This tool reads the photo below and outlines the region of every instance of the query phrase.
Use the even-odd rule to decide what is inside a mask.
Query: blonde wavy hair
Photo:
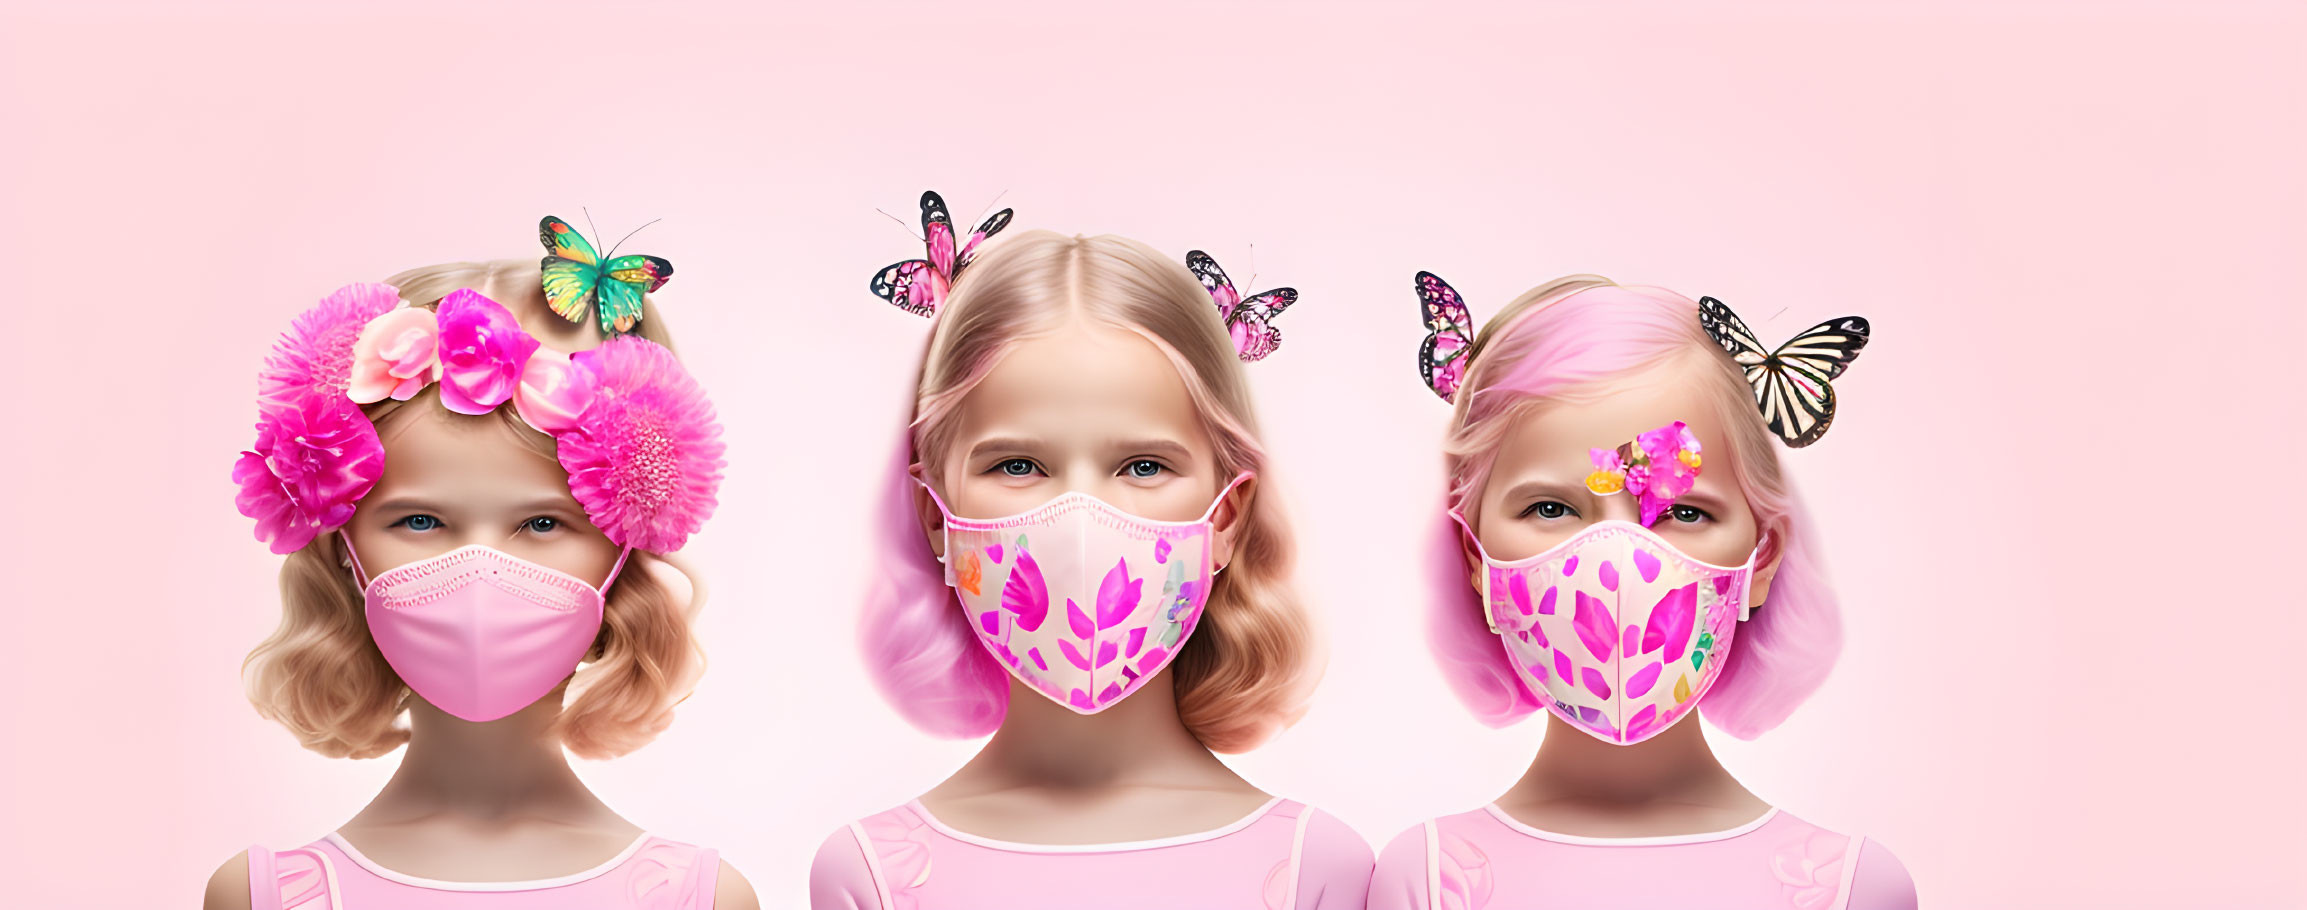
[[[384,754],[408,741],[410,731],[399,720],[414,695],[381,654],[366,626],[363,596],[338,535],[322,535],[287,557],[279,577],[283,618],[273,633],[251,651],[242,666],[245,692],[259,714],[288,728],[305,747],[332,757],[368,758]],[[603,628],[570,683],[553,732],[572,753],[587,758],[609,758],[638,749],[664,730],[703,670],[703,657],[690,622],[697,603],[668,585],[659,572],[687,573],[654,554],[638,553],[606,591]],[[501,260],[482,263],[455,263],[410,270],[386,279],[411,303],[432,309],[453,290],[472,287],[518,314],[546,312],[537,261]],[[475,417],[449,412],[439,404],[435,386],[406,401],[384,400],[362,408],[380,432],[406,410],[431,410],[452,421],[497,421],[523,446],[558,465],[554,440],[522,423],[508,405]],[[669,346],[663,325],[645,299],[643,320],[635,334]]]
[[[886,552],[912,555],[880,570],[867,600],[864,634],[869,666],[881,690],[908,719],[929,732],[952,736],[984,735],[999,725],[1008,705],[1005,673],[973,638],[921,530],[906,469],[912,462],[935,462],[951,446],[960,404],[1015,343],[1078,319],[1130,331],[1148,339],[1173,362],[1215,446],[1218,477],[1249,471],[1270,478],[1244,369],[1210,296],[1183,265],[1134,240],[1113,236],[1079,237],[1034,230],[986,245],[940,309],[922,365],[913,417],[884,493],[882,524]],[[1302,716],[1320,660],[1309,619],[1291,583],[1295,549],[1279,499],[1269,485],[1250,500],[1227,571],[1214,576],[1204,619],[1171,666],[1180,720],[1205,746],[1219,752],[1246,752]]]

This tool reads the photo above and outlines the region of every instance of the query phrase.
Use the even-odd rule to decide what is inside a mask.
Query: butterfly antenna
[[[1787,307],[1783,307],[1778,311],[1774,312],[1771,317],[1768,317],[1763,321],[1768,322],[1773,321],[1787,310]]]
[[[622,238],[614,245],[610,249],[603,257],[604,261],[613,257],[617,248],[621,247],[621,244],[637,233],[641,230],[662,220],[662,217],[657,219],[653,219],[634,229]]]
[[[904,228],[909,235],[915,236],[915,239],[926,242],[926,238],[921,237],[915,233],[911,225],[906,222],[902,219],[882,209],[876,208],[875,210],[899,224]]]
[[[1249,280],[1245,286],[1248,287],[1256,287],[1257,271],[1257,262],[1255,258],[1255,246],[1254,242],[1249,245],[1249,252],[1252,269]]]
[[[597,225],[590,216],[588,207],[580,207],[585,215],[589,228],[592,232],[591,236],[595,238],[603,236],[598,230]]]
[[[982,224],[987,216],[995,210],[999,202],[1006,194],[1007,190],[1005,189],[995,196],[993,200],[983,207],[971,225]]]

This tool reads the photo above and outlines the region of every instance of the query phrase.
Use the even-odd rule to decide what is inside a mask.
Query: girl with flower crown
[[[492,295],[513,302],[531,326],[549,327],[535,263],[440,266],[341,289],[296,319],[260,372],[257,444],[234,467],[239,506],[274,553],[284,554],[281,626],[249,655],[243,674],[255,708],[325,756],[368,758],[407,747],[394,776],[366,807],[326,837],[290,850],[255,847],[225,863],[208,885],[208,908],[514,907],[755,908],[753,891],[714,851],[653,835],[615,814],[576,777],[565,753],[601,759],[635,750],[664,729],[702,667],[691,625],[695,585],[662,557],[678,549],[712,512],[722,464],[719,426],[707,398],[663,343],[662,327],[644,313],[638,334],[550,333],[579,352],[544,344]]]
[[[1542,712],[1546,733],[1525,775],[1485,808],[1430,820],[1394,838],[1379,858],[1369,905],[1394,910],[1544,907],[1912,909],[1915,890],[1900,862],[1879,843],[1830,831],[1775,808],[1741,785],[1711,753],[1696,714],[1736,737],[1753,738],[1783,721],[1824,679],[1840,647],[1838,609],[1816,554],[1817,532],[1779,460],[1778,441],[1807,446],[1831,423],[1833,397],[1826,383],[1864,346],[1868,326],[1853,316],[1827,322],[1770,352],[1720,303],[1578,275],[1527,292],[1476,335],[1464,302],[1440,278],[1421,272],[1417,284],[1430,331],[1420,355],[1428,386],[1454,405],[1445,450],[1448,492],[1430,546],[1433,648],[1458,694],[1483,722],[1502,726]]]
[[[873,287],[894,303],[935,320],[904,430],[886,472],[877,580],[862,617],[869,667],[885,696],[913,723],[938,736],[992,736],[967,765],[916,799],[845,826],[822,843],[811,872],[811,906],[820,910],[930,908],[1362,908],[1372,854],[1359,836],[1332,816],[1259,790],[1212,754],[1250,750],[1301,714],[1316,659],[1305,612],[1288,580],[1292,550],[1280,504],[1257,484],[1267,470],[1241,359],[1271,350],[1272,333],[1228,330],[1230,285],[1197,286],[1196,274],[1133,240],[1034,232],[990,244],[970,265],[977,241],[1007,221],[1003,212],[957,253],[934,193],[923,202],[932,255],[888,268]]]

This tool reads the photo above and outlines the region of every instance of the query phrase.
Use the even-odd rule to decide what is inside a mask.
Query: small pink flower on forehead
[[[1609,495],[1623,490],[1635,496],[1641,508],[1641,524],[1648,526],[1669,508],[1675,499],[1693,489],[1702,462],[1699,441],[1681,420],[1638,435],[1636,440],[1614,449],[1590,449],[1590,459],[1596,469],[1585,479],[1585,485],[1596,494]]]

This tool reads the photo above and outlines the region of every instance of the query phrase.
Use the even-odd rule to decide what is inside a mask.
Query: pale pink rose
[[[373,319],[363,327],[355,343],[347,391],[353,402],[365,404],[386,399],[407,400],[439,377],[438,321],[432,310],[404,306]]]

